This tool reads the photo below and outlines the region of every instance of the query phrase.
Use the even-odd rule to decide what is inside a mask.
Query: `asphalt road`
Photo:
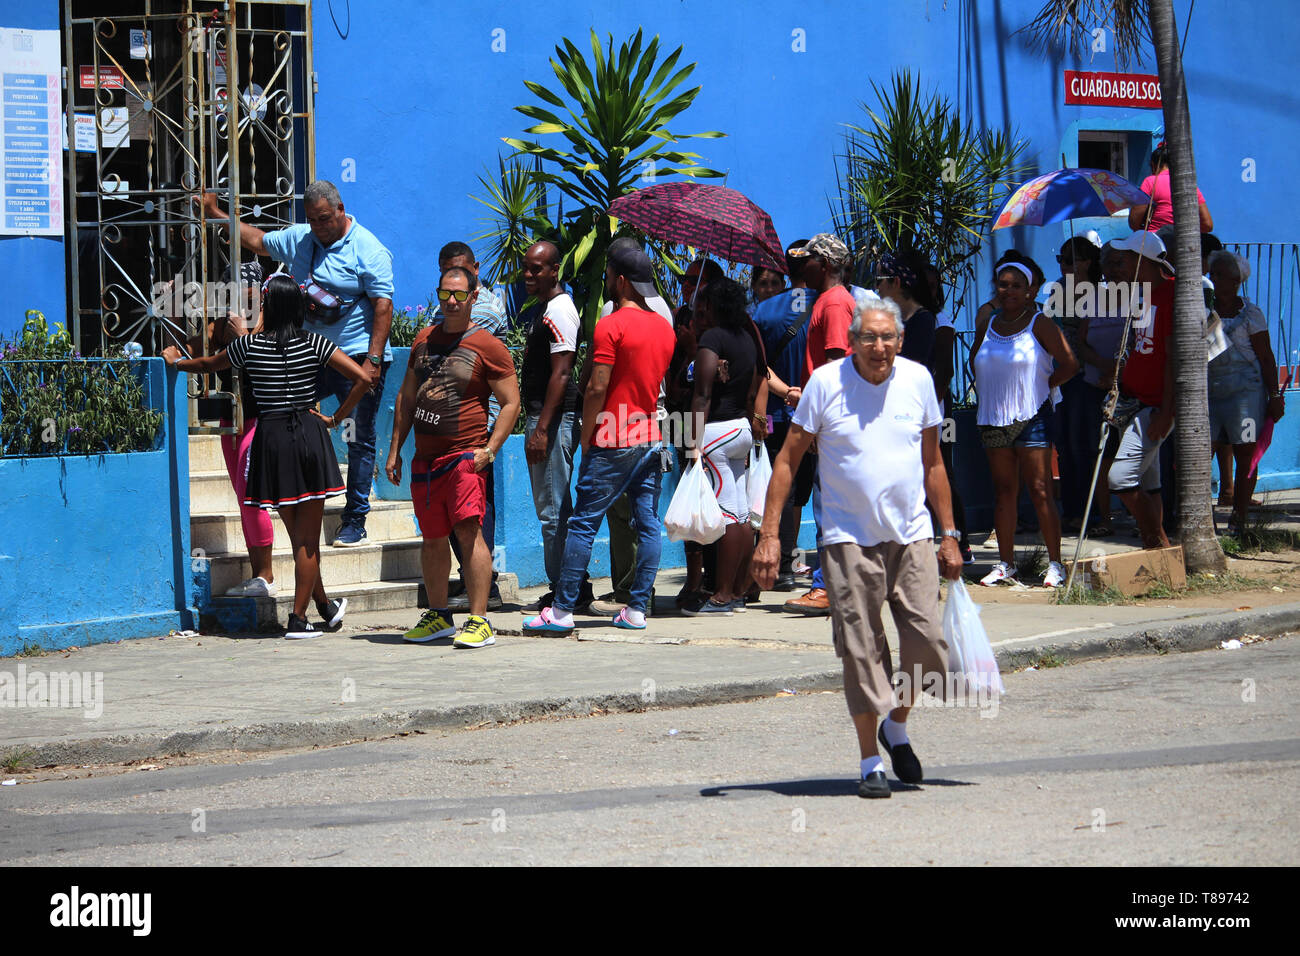
[[[1300,840],[1294,825],[1300,806],[1300,639],[1288,637],[1235,650],[1108,660],[1006,676],[1008,695],[991,718],[971,709],[915,711],[911,734],[928,776],[919,789],[896,784],[891,800],[865,801],[856,796],[857,755],[841,693],[814,693],[727,705],[538,722],[491,729],[423,735],[224,764],[202,764],[0,788],[0,861],[7,865],[300,864],[1011,864],[1015,865],[1294,864],[1300,861]]]

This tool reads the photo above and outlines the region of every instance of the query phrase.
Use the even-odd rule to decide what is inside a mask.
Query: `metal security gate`
[[[207,321],[248,306],[249,290],[238,287],[242,254],[235,236],[240,218],[268,230],[291,224],[299,217],[302,190],[314,173],[313,76],[311,65],[311,0],[64,0],[64,38],[67,69],[70,313],[74,337],[86,355],[118,346],[154,355],[167,345],[191,343],[206,351]],[[232,221],[206,221],[198,198],[214,191]],[[210,383],[194,375],[190,394],[196,399],[208,395]],[[191,425],[210,417],[191,402]]]

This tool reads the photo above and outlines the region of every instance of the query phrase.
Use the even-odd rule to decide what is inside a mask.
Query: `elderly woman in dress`
[[[1229,347],[1207,365],[1210,429],[1214,450],[1230,445],[1236,469],[1232,515],[1229,522],[1229,533],[1235,533],[1245,524],[1256,478],[1251,468],[1259,430],[1267,417],[1276,422],[1284,413],[1284,401],[1279,389],[1277,367],[1267,328],[1267,319],[1256,305],[1238,294],[1241,284],[1249,275],[1249,266],[1242,257],[1227,251],[1217,251],[1210,256],[1210,277],[1214,284],[1215,311],[1219,315]]]

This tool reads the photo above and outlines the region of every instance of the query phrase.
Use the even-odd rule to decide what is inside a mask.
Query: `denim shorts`
[[[1050,396],[1031,419],[1002,426],[986,425],[979,426],[982,441],[986,448],[1050,448],[1054,411]]]

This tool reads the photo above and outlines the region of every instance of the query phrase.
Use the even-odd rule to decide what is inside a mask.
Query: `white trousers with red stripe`
[[[750,423],[745,419],[706,423],[702,442],[703,466],[727,523],[746,523],[749,518],[749,508],[746,475],[752,448],[752,433]]]

